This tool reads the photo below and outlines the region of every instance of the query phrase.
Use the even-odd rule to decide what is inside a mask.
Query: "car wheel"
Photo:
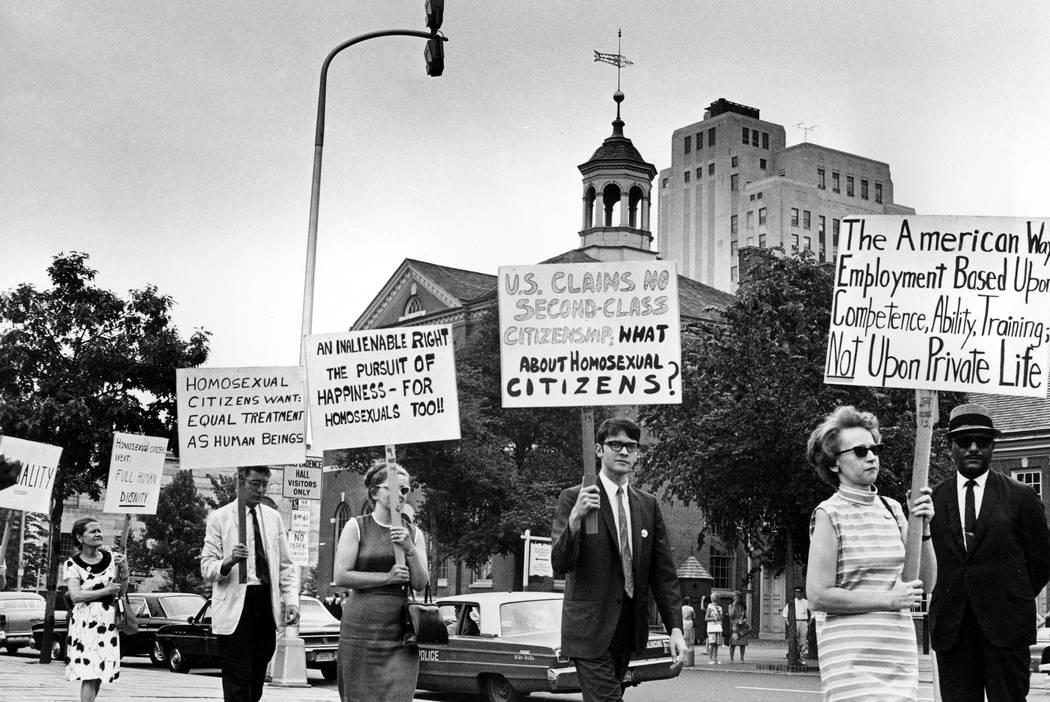
[[[60,639],[55,639],[51,645],[51,656],[53,660],[66,660],[66,649],[64,640]]]
[[[155,639],[148,653],[149,659],[154,666],[163,667],[167,662],[167,657],[162,644]]]
[[[172,672],[181,673],[189,673],[191,666],[187,658],[183,655],[178,646],[173,644],[168,654],[168,667]]]
[[[319,669],[324,680],[329,681],[337,680],[337,665],[334,661],[333,662],[320,664]]]
[[[482,681],[482,689],[488,702],[523,702],[524,696],[516,690],[513,687],[506,678],[501,675],[486,675]]]

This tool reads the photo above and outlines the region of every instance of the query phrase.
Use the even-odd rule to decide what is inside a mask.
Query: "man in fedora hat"
[[[937,655],[941,696],[948,702],[983,702],[986,693],[989,702],[1025,701],[1029,688],[1029,645],[1035,642],[1035,597],[1050,579],[1050,531],[1042,504],[1032,488],[989,469],[998,431],[985,407],[968,403],[951,410],[948,435],[956,474],[933,487],[934,515],[927,538],[932,538],[937,561],[937,580],[928,611],[932,645]]]

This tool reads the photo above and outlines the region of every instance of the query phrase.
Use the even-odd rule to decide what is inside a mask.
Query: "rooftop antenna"
[[[618,30],[618,41],[617,54],[605,53],[594,50],[594,62],[604,62],[617,66],[617,92],[620,92],[620,73],[622,68],[633,65],[632,61],[628,59],[620,53],[621,49],[622,28]]]
[[[801,129],[804,133],[804,141],[808,142],[808,133],[816,128],[820,125],[807,125],[803,122],[799,122],[792,126]]]

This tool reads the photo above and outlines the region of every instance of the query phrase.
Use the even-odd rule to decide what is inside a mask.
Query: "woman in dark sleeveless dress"
[[[408,523],[392,524],[387,488],[387,463],[381,462],[372,466],[365,475],[365,484],[374,506],[372,512],[349,521],[342,531],[335,558],[334,579],[336,586],[351,588],[352,592],[343,605],[338,664],[338,684],[342,702],[408,702],[413,699],[418,673],[418,648],[403,646],[402,610],[407,597],[406,585],[421,591],[428,582],[428,568],[422,535]],[[402,506],[411,489],[408,473],[400,466],[396,466],[399,490],[398,501]],[[394,544],[404,548],[405,566],[395,565]]]

